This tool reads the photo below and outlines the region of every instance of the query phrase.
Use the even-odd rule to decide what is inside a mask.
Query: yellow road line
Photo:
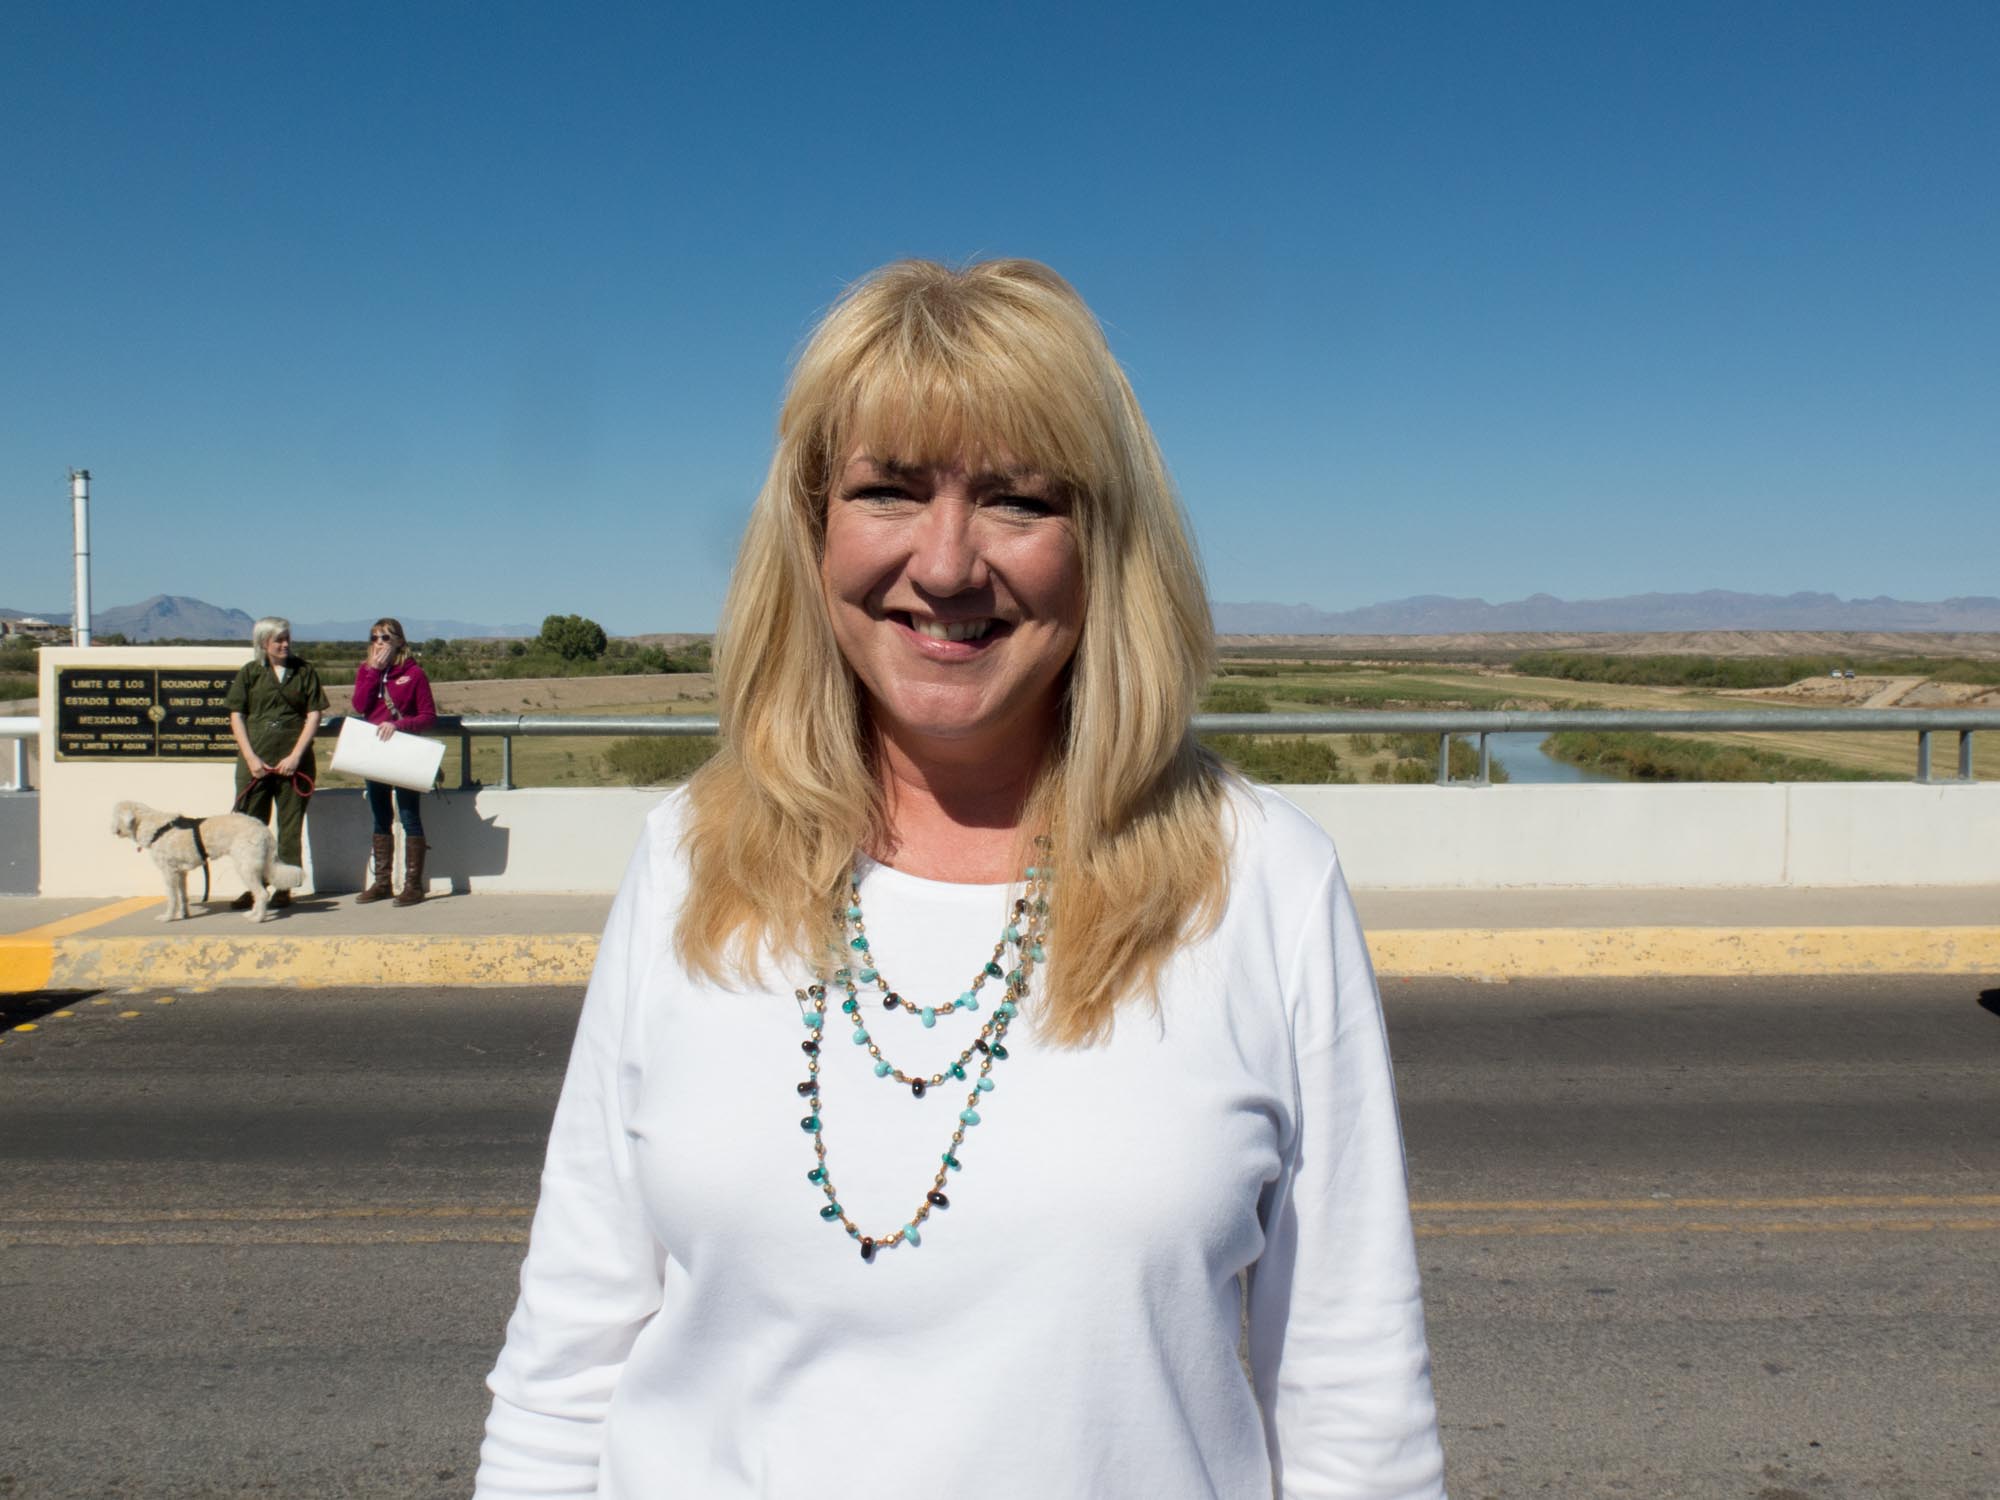
[[[527,1229],[468,1229],[441,1231],[275,1229],[265,1233],[168,1230],[137,1231],[130,1233],[85,1233],[55,1229],[16,1231],[0,1229],[0,1248],[56,1248],[221,1246],[246,1247],[272,1246],[357,1247],[396,1245],[461,1245],[470,1244],[527,1245]]]
[[[236,1222],[261,1223],[371,1219],[450,1219],[527,1218],[534,1212],[531,1205],[422,1205],[414,1206],[368,1205],[364,1206],[173,1209],[49,1209],[0,1213],[0,1232],[16,1224],[123,1224]]]
[[[1877,925],[1825,927],[1625,927],[1482,929],[1385,929],[1369,933],[1368,944],[1377,970],[1393,977],[1546,978],[1573,977],[1612,978],[1899,974],[1986,974],[2000,969],[2000,922],[1982,925],[1919,927]]]
[[[1531,1213],[1703,1211],[1726,1210],[1809,1210],[1887,1208],[2000,1208],[2000,1194],[1971,1194],[1963,1195],[1831,1195],[1788,1197],[1679,1197],[1631,1199],[1519,1200],[1433,1200],[1412,1202],[1412,1213]]]
[[[1723,1234],[1742,1235],[1967,1232],[2000,1232],[2000,1219],[1923,1219],[1794,1220],[1723,1222],[1684,1220],[1627,1223],[1604,1221],[1554,1221],[1513,1224],[1417,1224],[1415,1231],[1417,1238],[1531,1238],[1564,1236],[1611,1237],[1674,1234]]]
[[[35,992],[49,987],[56,963],[57,945],[60,940],[105,924],[162,901],[160,896],[141,896],[118,901],[12,934],[0,935],[0,993]]]
[[[95,928],[163,901],[162,896],[134,896],[31,928],[0,935],[0,942],[49,941]]]

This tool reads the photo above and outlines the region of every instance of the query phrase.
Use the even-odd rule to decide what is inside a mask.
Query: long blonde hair
[[[1222,769],[1192,738],[1189,719],[1212,662],[1212,628],[1201,571],[1158,447],[1092,313],[1066,281],[1038,262],[999,259],[956,270],[922,260],[890,264],[848,289],[803,347],[787,389],[770,470],[752,511],[722,614],[716,646],[722,749],[690,782],[686,845],[693,881],[675,933],[679,955],[692,972],[725,981],[777,957],[810,960],[823,950],[855,851],[889,842],[864,699],[832,636],[819,568],[830,485],[854,450],[901,463],[1025,463],[1058,479],[1071,498],[1086,586],[1086,621],[1067,679],[1063,722],[1022,818],[1023,840],[1042,833],[1052,844],[1051,948],[1038,999],[1045,1035],[1071,1045],[1102,1038],[1121,999],[1152,993],[1161,967],[1179,945],[1213,924],[1227,892]]]

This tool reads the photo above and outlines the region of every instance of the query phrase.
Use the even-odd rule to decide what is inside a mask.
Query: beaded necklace
[[[834,914],[847,946],[840,956],[846,961],[795,994],[803,1006],[802,1021],[812,1035],[801,1046],[808,1060],[808,1077],[795,1087],[812,1111],[799,1124],[812,1139],[817,1163],[806,1176],[827,1201],[818,1211],[822,1220],[839,1223],[858,1244],[863,1261],[872,1262],[879,1248],[922,1244],[922,1228],[933,1212],[950,1207],[944,1188],[949,1174],[962,1168],[957,1155],[968,1130],[980,1124],[979,1102],[996,1087],[991,1075],[994,1063],[1009,1058],[1004,1035],[1017,1014],[1035,966],[1045,958],[1044,937],[1049,904],[1045,893],[1052,872],[1045,866],[1029,866],[1024,875],[1024,894],[1013,902],[1011,919],[987,962],[957,998],[935,1005],[918,1005],[890,988],[870,947],[860,901],[858,874],[850,874],[848,903]],[[831,1174],[822,1120],[821,1067],[829,983],[846,990],[838,1008],[854,1025],[851,1041],[871,1054],[874,1076],[907,1088],[915,1100],[952,1081],[972,1084],[933,1181],[910,1219],[897,1230],[881,1236],[865,1235],[840,1204]],[[940,1073],[909,1073],[891,1062],[861,1016],[860,987],[873,984],[881,994],[884,1011],[915,1014],[924,1028],[933,1028],[939,1016],[980,1010],[978,993],[989,978],[1002,980],[1005,994],[970,1042]],[[1012,969],[1001,966],[1010,944],[1015,949]]]

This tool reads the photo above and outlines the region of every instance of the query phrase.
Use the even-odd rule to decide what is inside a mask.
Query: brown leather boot
[[[356,897],[357,904],[365,904],[391,897],[394,856],[394,839],[392,834],[372,835],[371,844],[372,883]]]
[[[427,842],[423,838],[406,836],[404,843],[405,856],[402,888],[394,898],[394,904],[401,906],[415,905],[425,898],[424,864],[427,851]]]

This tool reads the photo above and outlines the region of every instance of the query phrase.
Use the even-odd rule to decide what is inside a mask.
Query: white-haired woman
[[[1330,841],[1291,805],[1224,772],[1188,729],[1212,647],[1200,571],[1151,433],[1091,314],[1067,283],[1038,263],[1000,260],[963,270],[901,262],[854,287],[800,355],[780,418],[776,455],[741,549],[717,643],[723,736],[718,756],[654,813],[612,909],[557,1112],[518,1304],[496,1369],[478,1495],[557,1495],[1092,1497],[1441,1496],[1441,1464],[1384,1026],[1366,952]],[[1238,1363],[1246,1277],[1249,1380]]]
[[[231,729],[241,758],[236,769],[237,808],[262,821],[275,814],[279,861],[302,866],[303,826],[317,768],[312,741],[328,705],[318,672],[308,661],[291,653],[291,623],[276,616],[259,619],[252,628],[253,659],[241,668],[226,695]],[[270,899],[273,907],[290,905],[290,892],[280,891]],[[253,899],[246,891],[235,904],[247,910]]]

